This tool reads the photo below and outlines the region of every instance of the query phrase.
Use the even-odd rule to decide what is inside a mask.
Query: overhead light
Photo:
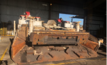
[[[52,6],[52,3],[49,4]]]

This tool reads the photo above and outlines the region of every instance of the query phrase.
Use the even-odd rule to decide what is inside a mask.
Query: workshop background
[[[85,30],[88,32],[89,32],[93,35],[97,37],[105,37],[106,23],[106,0],[57,0],[59,1],[50,0],[52,1],[48,0],[43,1],[45,0],[0,0],[0,23],[1,23],[0,27],[5,27],[9,29],[7,30],[12,30],[12,24],[14,20],[17,22],[18,22],[19,15],[24,14],[25,11],[30,11],[32,16],[35,16],[42,17],[40,18],[46,22],[50,19],[56,20],[56,22],[59,17],[59,13],[71,14],[75,15],[79,15],[78,19],[79,18],[83,18],[84,20],[84,25],[83,25]],[[3,33],[6,34],[6,33],[7,32]]]

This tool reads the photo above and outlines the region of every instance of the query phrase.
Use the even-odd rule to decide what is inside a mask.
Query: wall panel
[[[32,16],[37,16],[41,17],[42,20],[45,20],[45,22],[48,21],[49,15],[49,5],[48,4],[50,3],[36,1],[34,0],[4,0],[6,1],[2,0],[1,1],[1,21],[6,22],[10,21],[9,20],[13,21],[13,19],[18,20],[19,18],[18,19],[19,16],[24,14],[25,11],[30,11]],[[79,14],[84,15],[84,10],[83,10],[80,8],[72,6],[69,6],[57,4],[52,4],[51,11],[51,19],[57,20],[59,17],[59,13],[72,14],[76,14],[74,15]],[[43,4],[46,4],[46,6],[43,6]]]

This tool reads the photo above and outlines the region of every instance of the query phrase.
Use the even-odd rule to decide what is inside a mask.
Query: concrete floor
[[[101,50],[98,50],[98,52],[99,56],[95,58],[87,59],[83,59],[69,60],[64,61],[50,62],[43,63],[35,64],[27,64],[30,65],[106,65],[106,53]],[[2,40],[0,42],[0,59],[5,50],[8,46],[10,42],[10,40],[9,39],[14,37],[2,37]],[[1,64],[0,65],[13,65],[17,65],[17,64],[13,62],[10,58],[9,52],[9,48],[5,55]],[[6,63],[7,63],[8,64],[6,64]]]

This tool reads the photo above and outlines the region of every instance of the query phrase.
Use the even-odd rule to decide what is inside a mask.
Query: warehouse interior
[[[77,15],[79,16],[73,18],[76,18],[83,19],[83,29],[87,32],[88,32],[92,35],[99,39],[100,39],[100,38],[104,40],[104,46],[103,48],[105,51],[106,47],[106,0],[0,0],[0,35],[1,39],[0,44],[1,48],[0,49],[2,49],[3,47],[4,46],[4,49],[4,50],[1,50],[0,57],[2,56],[3,52],[4,52],[6,47],[8,47],[2,44],[2,41],[5,45],[9,45],[7,44],[6,44],[1,40],[4,40],[4,41],[8,43],[10,41],[5,41],[5,38],[7,39],[9,38],[9,39],[15,36],[12,36],[12,33],[8,33],[8,31],[9,31],[13,32],[14,28],[13,29],[14,25],[14,21],[16,21],[16,28],[17,28],[19,17],[20,15],[24,15],[26,11],[29,11],[32,16],[38,17],[46,23],[49,20],[55,20],[57,22],[60,13],[72,15]],[[104,61],[100,62],[103,65],[107,61]],[[72,65],[70,64],[62,64],[65,65]],[[106,56],[107,55],[102,54],[102,55]],[[13,62],[9,60],[10,62],[11,63]],[[12,65],[13,64],[8,64],[8,65]],[[41,65],[45,65],[43,64],[38,64]],[[60,64],[59,65],[63,65],[61,64]],[[6,38],[7,36],[8,38]],[[98,62],[97,60],[96,62]],[[55,64],[57,65],[59,64]],[[79,65],[78,63],[77,65]],[[83,65],[82,63],[81,65]],[[2,38],[3,36],[3,39]]]

